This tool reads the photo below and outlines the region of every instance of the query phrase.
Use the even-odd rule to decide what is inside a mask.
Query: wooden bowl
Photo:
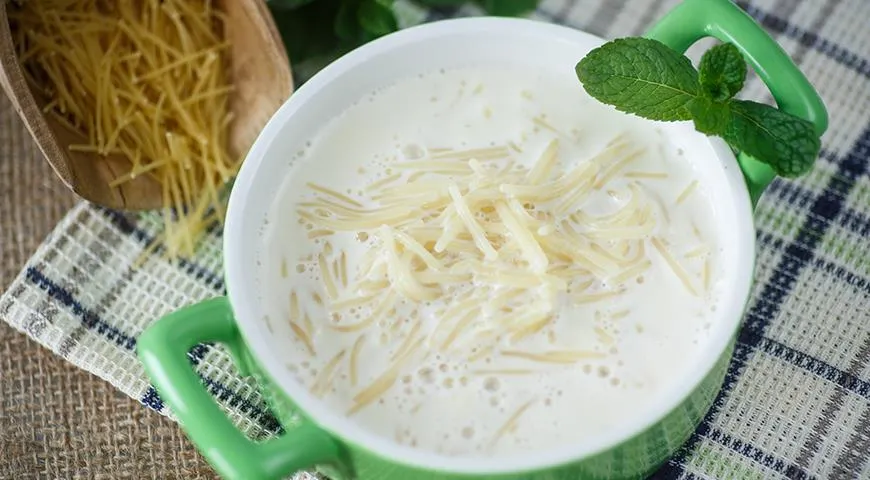
[[[35,97],[28,86],[19,64],[7,13],[7,1],[0,3],[0,83],[46,159],[63,182],[76,193],[90,202],[111,208],[129,210],[162,208],[162,187],[151,177],[144,175],[116,187],[109,187],[111,181],[130,170],[130,162],[121,155],[102,156],[97,154],[69,151],[68,145],[87,142],[82,134],[71,130],[41,111],[47,99]],[[293,91],[293,81],[289,61],[280,36],[264,0],[218,0],[217,4],[227,17],[224,37],[231,43],[229,78],[235,88],[229,99],[229,108],[234,114],[229,133],[229,152],[239,158],[246,153],[267,121]]]

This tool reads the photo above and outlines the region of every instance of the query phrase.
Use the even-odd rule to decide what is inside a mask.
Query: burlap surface
[[[7,324],[0,321],[0,479],[142,478],[160,479],[183,478],[215,478],[214,474],[173,421],[149,411],[101,379],[72,365],[13,329]],[[36,248],[75,202],[75,198],[57,179],[32,142],[6,97],[0,94],[0,291],[4,291]]]
[[[764,195],[756,213],[758,256],[755,288],[726,380],[714,407],[684,447],[657,472],[661,478],[767,479],[771,478],[870,479],[870,129],[870,2],[865,0],[739,0],[738,4],[753,16],[784,46],[824,97],[831,119],[822,154],[813,173],[797,181],[777,180]],[[0,317],[45,346],[44,351],[0,323],[0,478],[199,478],[213,475],[175,426],[126,397],[167,415],[172,415],[142,371],[133,351],[137,334],[163,313],[222,292],[220,239],[217,233],[206,239],[203,251],[176,268],[151,257],[141,269],[132,266],[159,227],[149,215],[134,220],[80,203],[51,230],[73,201],[42,163],[5,101],[0,104],[0,292]],[[569,25],[607,37],[640,34],[679,0],[544,0],[535,18]],[[254,435],[275,433],[278,426],[249,380],[239,376],[222,349],[202,347],[191,354],[199,374],[239,427]],[[763,86],[755,79],[746,86],[749,99],[771,100]],[[50,229],[53,233],[18,271]],[[72,364],[101,376],[105,382],[76,369]],[[51,349],[71,363],[54,359]]]

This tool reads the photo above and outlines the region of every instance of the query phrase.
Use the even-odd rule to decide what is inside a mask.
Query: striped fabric
[[[751,0],[738,3],[776,37],[819,90],[829,109],[831,126],[823,141],[823,152],[814,171],[798,181],[776,181],[762,198],[757,213],[758,263],[753,294],[734,358],[715,406],[686,445],[655,474],[661,478],[870,478],[870,174],[870,3],[866,0]],[[140,260],[144,248],[161,228],[155,215],[128,216],[82,203],[74,208],[48,238],[0,300],[0,317],[74,364],[101,377],[154,411],[172,416],[144,374],[134,354],[137,336],[156,318],[179,307],[224,292],[219,232],[211,232],[200,253],[173,266],[154,255]],[[573,26],[608,38],[639,34],[672,7],[677,0],[544,0],[533,18]],[[189,356],[207,386],[242,430],[254,437],[268,437],[281,429],[251,382],[238,376],[225,351],[220,346],[200,345]],[[404,24],[477,13],[472,10],[423,12],[408,8]],[[763,85],[753,78],[744,96],[762,101],[771,101]]]

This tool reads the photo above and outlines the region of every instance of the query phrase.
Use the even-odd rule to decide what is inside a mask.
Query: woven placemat
[[[764,195],[757,212],[758,258],[755,288],[733,361],[717,403],[690,440],[656,475],[666,478],[870,478],[870,224],[870,61],[870,3],[865,0],[755,0],[737,3],[762,23],[797,61],[825,100],[832,117],[820,160],[812,173],[796,182],[777,180]],[[0,317],[70,362],[97,375],[151,409],[171,415],[142,372],[133,352],[137,335],[162,313],[223,292],[218,232],[207,239],[200,254],[174,267],[155,257],[139,268],[134,261],[161,227],[155,216],[128,216],[78,203],[52,232],[14,280],[0,302]],[[173,433],[157,446],[147,429],[130,439],[110,419],[125,403],[95,387],[77,391],[62,381],[73,373],[52,376],[37,368],[22,369],[15,352],[3,356],[0,426],[5,433],[9,419],[48,418],[64,441],[53,443],[24,423],[18,423],[19,434],[44,449],[25,470],[6,454],[7,445],[2,444],[1,468],[61,478],[93,475],[87,470],[77,470],[76,458],[109,476],[194,477],[203,472],[201,463]],[[640,34],[678,1],[674,0],[544,0],[535,18],[574,26],[605,37]],[[240,428],[254,436],[270,436],[280,429],[251,382],[238,376],[222,349],[203,346],[191,354],[204,381]],[[108,429],[89,436],[79,425],[51,419],[51,397],[103,419],[80,422]],[[4,163],[38,162],[31,150],[10,151],[3,145]],[[771,100],[758,80],[751,80],[745,93],[749,98]],[[0,220],[29,210],[19,198]],[[32,383],[50,391],[43,396],[19,393]],[[121,462],[127,451],[138,458],[140,469]],[[37,223],[25,218],[12,226],[25,232]],[[188,470],[175,470],[184,454]],[[77,418],[78,413],[63,412],[60,418]],[[4,245],[12,235],[3,230]]]

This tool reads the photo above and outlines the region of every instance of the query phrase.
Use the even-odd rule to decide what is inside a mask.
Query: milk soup
[[[448,456],[507,456],[581,441],[648,416],[650,406],[674,394],[709,341],[710,322],[723,288],[714,209],[692,161],[665,136],[662,125],[617,112],[588,97],[571,72],[516,70],[505,67],[468,67],[412,76],[365,96],[322,128],[294,158],[292,168],[274,203],[265,229],[260,273],[269,330],[287,341],[282,361],[300,383],[338,415],[402,445]]]

